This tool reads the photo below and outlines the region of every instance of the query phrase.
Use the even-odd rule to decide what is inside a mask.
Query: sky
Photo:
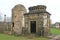
[[[52,23],[59,22],[60,22],[60,0],[0,0],[0,15],[2,15],[2,16],[6,14],[7,17],[11,17],[12,11],[12,9],[15,5],[20,4],[24,5],[28,12],[28,8],[31,6],[42,5],[46,5],[47,7],[47,9],[46,9],[51,15],[51,19]]]

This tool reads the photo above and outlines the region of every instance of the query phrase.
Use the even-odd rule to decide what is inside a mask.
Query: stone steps
[[[36,35],[35,34],[31,34],[27,36],[29,39],[36,37]]]

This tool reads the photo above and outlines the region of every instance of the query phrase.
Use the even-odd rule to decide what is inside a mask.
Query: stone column
[[[4,29],[3,27],[4,33],[6,33],[7,27],[6,19],[6,15],[4,15]]]

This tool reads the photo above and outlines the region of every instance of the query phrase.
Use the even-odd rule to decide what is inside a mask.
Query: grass
[[[18,37],[13,35],[1,34],[0,35],[0,40],[49,40],[47,38],[39,37],[35,37],[31,38],[22,36],[18,36]],[[60,34],[60,29],[52,28],[51,27],[50,32],[53,34]]]
[[[50,31],[52,34],[57,34],[55,35],[59,34],[60,36],[60,29],[55,28],[51,28]]]
[[[39,37],[31,38],[20,36],[19,37],[12,35],[0,34],[0,40],[49,40],[47,38]]]

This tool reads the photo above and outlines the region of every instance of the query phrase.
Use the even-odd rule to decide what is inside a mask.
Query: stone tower
[[[26,33],[32,34],[36,34],[41,36],[45,36],[49,35],[50,25],[50,16],[51,14],[46,11],[46,6],[44,5],[39,5],[37,6],[29,7],[29,12],[25,14],[24,13],[25,21]]]
[[[17,5],[13,8],[12,9],[12,24],[13,32],[18,35],[22,33],[22,28],[24,24],[24,15],[22,14],[26,13],[26,9],[23,5],[19,4]]]

